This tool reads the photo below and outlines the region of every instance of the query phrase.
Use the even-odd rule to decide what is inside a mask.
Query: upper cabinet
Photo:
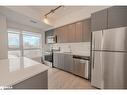
[[[46,36],[48,35],[52,35],[53,32],[57,37],[57,42],[60,43],[64,43],[81,42],[90,42],[91,38],[91,31],[98,31],[104,29],[114,28],[127,26],[127,6],[115,6],[108,8],[94,13],[91,15],[91,19],[87,19],[82,21],[80,21],[70,24],[57,28],[51,31],[46,32]]]
[[[107,27],[108,23],[107,25],[108,22],[107,21],[108,10],[107,9],[103,9],[105,10],[102,10],[92,14],[91,17],[91,30],[93,31],[97,31],[103,29],[107,29],[108,25]]]
[[[62,42],[61,39],[62,34],[61,33],[61,28],[58,28],[54,30],[54,36],[58,37],[57,38],[57,43],[61,43]]]
[[[81,21],[79,22],[78,23],[77,21],[76,26],[75,38],[75,42],[82,42],[83,35],[82,37],[83,31],[83,22]]]
[[[127,6],[113,6],[115,7],[108,8],[108,28],[112,28],[121,27],[127,26]]]
[[[75,35],[76,37],[75,31],[76,31],[75,27],[75,23],[71,24],[69,24],[68,27],[68,34],[67,32],[68,36],[68,43],[73,42],[75,42]]]
[[[91,19],[87,19],[83,21],[83,27],[82,40],[84,42],[90,42],[91,40]]]
[[[127,26],[127,6],[114,6],[109,8],[93,13],[91,16],[91,27],[92,31],[96,31],[104,29],[116,28],[121,27]]]
[[[90,19],[88,19],[74,23],[63,26],[58,28],[54,29],[53,35],[56,36],[57,36],[57,43],[66,43],[81,42],[90,42],[90,36],[91,38],[90,33],[90,26],[91,28],[90,23]],[[45,34],[48,35],[51,33],[48,33],[49,31]]]
[[[61,31],[62,37],[61,38],[63,43],[67,43],[69,38],[68,33],[68,26],[67,25],[60,28],[63,30]]]
[[[57,43],[64,43],[68,42],[68,33],[67,35],[68,31],[68,27],[66,26],[65,26],[55,29],[54,36],[57,36]]]

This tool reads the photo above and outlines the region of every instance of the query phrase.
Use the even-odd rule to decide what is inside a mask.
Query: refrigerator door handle
[[[92,58],[93,56],[92,64],[93,70],[94,68],[94,61],[95,53],[93,51],[93,55]]]
[[[94,39],[94,44],[93,48],[95,51],[95,36]]]
[[[102,29],[102,39],[101,46],[101,50],[103,50],[103,45],[104,35],[104,31]]]
[[[92,50],[95,50],[95,34],[93,32],[92,39]]]

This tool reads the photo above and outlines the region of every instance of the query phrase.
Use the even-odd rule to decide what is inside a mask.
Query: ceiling
[[[51,26],[44,23],[43,20],[34,18],[35,17],[31,17],[27,15],[23,14],[19,12],[17,12],[5,7],[0,7],[0,13],[4,14],[6,17],[8,21],[12,21],[18,23],[29,26],[39,29],[44,30],[50,27],[51,27]]]
[[[104,9],[110,6],[65,6],[63,7],[62,7],[57,10],[53,13],[48,15],[48,19],[50,24],[55,27],[57,27],[70,23],[80,20],[90,17],[91,13]],[[44,19],[44,15],[50,11],[50,10],[55,8],[58,6],[32,6],[31,8],[42,15],[40,16],[43,16]]]
[[[51,19],[55,19],[56,20],[63,17],[64,16],[72,13],[82,9],[87,7],[85,6],[64,6],[55,11],[55,13],[48,15],[48,18]],[[40,13],[41,13],[41,14],[44,18],[44,15],[50,11],[50,10],[55,8],[59,6],[33,6],[31,7],[34,11],[35,10]]]
[[[55,11],[56,12],[49,15],[48,16],[48,20],[50,25],[48,25],[45,23],[44,22],[44,15],[50,11],[50,10],[55,8],[58,6],[7,6],[5,7],[0,7],[0,12],[7,16],[7,19],[13,21],[26,25],[32,26],[43,30],[47,30],[51,28],[53,27],[51,26],[55,27],[63,25],[70,23],[90,17],[91,13],[95,12],[96,11],[101,10],[105,8],[107,8],[107,6],[66,6],[62,7]],[[37,22],[37,23],[30,22],[32,21],[30,20]]]

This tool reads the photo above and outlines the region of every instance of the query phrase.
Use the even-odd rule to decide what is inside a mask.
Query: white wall
[[[7,26],[6,21],[6,17],[0,14],[0,59],[4,59],[8,58],[7,49],[7,35],[6,28]]]
[[[72,54],[77,55],[90,56],[90,42],[81,42],[77,43],[64,43],[54,44],[53,47],[54,49],[60,47],[60,52],[72,52]]]

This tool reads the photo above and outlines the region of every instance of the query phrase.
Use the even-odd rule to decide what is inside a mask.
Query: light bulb
[[[48,24],[49,25],[50,25],[49,21],[46,16],[45,18],[44,16],[44,23]]]

